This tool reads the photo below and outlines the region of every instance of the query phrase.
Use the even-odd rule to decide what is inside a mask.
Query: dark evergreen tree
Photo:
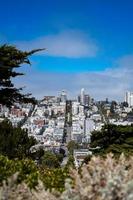
[[[20,76],[25,74],[18,72],[14,71],[19,68],[24,64],[30,64],[29,58],[28,57],[37,52],[44,49],[36,49],[28,52],[19,50],[16,47],[8,45],[3,45],[1,46],[0,47],[0,103],[9,107],[15,102],[27,102],[31,101],[34,102],[34,100],[33,98],[29,98],[30,94],[25,94],[27,95],[22,94],[22,88],[16,88],[13,83],[12,79],[15,77]]]
[[[4,120],[4,121],[0,123],[0,154],[5,155],[3,156],[8,156],[10,159],[17,158],[21,159],[25,157],[30,157],[31,153],[30,152],[30,148],[38,142],[32,137],[28,137],[28,135],[27,131],[23,130],[19,127],[13,127],[10,121],[6,120]]]
[[[97,153],[95,154],[105,154],[111,152],[117,155],[121,154],[122,152],[126,154],[127,156],[129,155],[133,155],[133,125],[129,125],[125,126],[119,125],[108,124],[104,126],[101,131],[96,131],[92,132],[91,139],[91,147],[95,148],[99,146],[99,150],[95,152]]]
[[[53,153],[49,151],[47,151],[43,154],[45,155],[42,157],[42,166],[45,167],[52,168],[56,168],[60,167],[60,164],[58,159],[56,155]]]

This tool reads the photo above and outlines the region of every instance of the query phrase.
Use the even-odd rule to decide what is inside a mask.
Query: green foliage
[[[30,156],[30,150],[31,146],[35,145],[36,144],[36,140],[32,137],[28,137],[28,135],[27,131],[23,130],[19,127],[13,127],[11,123],[7,120],[5,120],[0,123],[0,154],[7,156],[12,159],[14,158],[18,158],[20,159],[27,156]]]
[[[42,156],[42,166],[45,167],[52,168],[56,168],[60,167],[60,163],[59,160],[55,154],[49,151],[46,151],[44,154],[43,158]]]
[[[46,189],[50,189],[50,190],[54,189],[61,192],[64,191],[65,187],[65,180],[66,178],[70,178],[69,169],[67,168],[51,168],[40,166],[42,167],[38,168],[37,167],[33,161],[28,159],[17,160],[11,160],[6,157],[1,155],[0,158],[0,184],[5,180],[7,181],[13,174],[18,173],[16,184],[19,184],[24,181],[26,183],[27,183],[30,188],[37,186],[38,182],[38,178],[42,181]]]
[[[91,147],[95,147],[94,148],[98,146],[100,147],[99,152],[98,150],[97,154],[102,154],[112,152],[115,154],[121,154],[122,152],[126,154],[127,155],[133,154],[133,147],[132,149],[133,141],[133,126],[123,126],[119,125],[119,126],[108,124],[109,125],[105,125],[101,131],[95,131],[92,133],[91,140]]]
[[[68,160],[66,166],[66,168],[69,168],[67,169],[71,168],[75,168],[74,159],[73,155],[69,155]]]
[[[5,180],[7,181],[8,178],[14,174],[18,172],[17,183],[21,183],[23,181],[27,183],[30,188],[31,186],[31,188],[36,186],[38,182],[38,178],[39,172],[38,174],[37,168],[34,162],[30,160],[27,159],[23,160],[10,160],[6,157],[1,155],[0,158],[0,183],[1,183]]]
[[[56,154],[56,156],[60,164],[63,160],[63,156],[64,157],[62,153],[58,153],[60,154]]]
[[[32,101],[30,102],[35,102],[35,99],[31,98],[28,98],[29,94],[25,95],[21,94],[22,88],[17,88],[15,87],[13,82],[12,81],[13,78],[24,75],[25,74],[14,71],[15,69],[19,68],[24,64],[30,64],[28,57],[37,52],[43,49],[39,49],[33,50],[29,52],[22,51],[17,49],[16,47],[8,45],[4,45],[0,46],[0,103],[9,107],[15,102],[27,102]]]
[[[16,184],[14,176],[8,180],[8,183],[0,186],[0,195],[1,199],[5,200],[23,200],[82,200],[132,200],[133,194],[133,159],[132,155],[129,159],[123,155],[116,159],[110,154],[103,159],[99,156],[95,157],[93,155],[88,165],[84,164],[81,168],[79,174],[79,170],[71,170],[71,178],[68,174],[69,172],[63,169],[56,169],[52,170],[46,169],[41,171],[41,180],[43,180],[45,186],[44,188],[42,184],[39,180],[39,185],[34,189],[30,190],[28,186],[24,183],[17,185]],[[51,191],[53,189],[58,191]],[[50,191],[46,189],[50,188]],[[66,186],[64,190],[64,185]],[[64,183],[65,179],[65,185]]]
[[[42,181],[46,189],[50,189],[48,190],[52,191],[50,190],[54,189],[60,192],[64,191],[65,187],[65,180],[68,178],[70,178],[70,176],[68,168],[56,168],[52,169],[48,168],[40,168],[40,176],[41,174],[40,178]]]
[[[40,148],[34,152],[31,153],[30,156],[33,160],[37,160],[39,163],[40,165],[41,163],[41,158],[43,157],[44,153],[44,152],[43,148]]]
[[[76,142],[72,140],[73,141],[68,142],[67,147],[70,154],[73,154],[74,149],[78,149],[79,147],[79,146]]]
[[[33,161],[28,159],[17,160],[11,160],[6,157],[1,155],[0,158],[0,183],[1,185],[4,180],[7,181],[13,174],[18,173],[16,184],[19,184],[24,181],[26,183],[27,183],[30,188],[37,186],[38,182],[38,178],[40,178],[44,184],[45,188],[48,189],[52,190],[53,188],[58,191],[62,192],[65,188],[65,179],[70,177],[68,168],[49,168],[41,166],[42,167],[38,168],[37,167]]]

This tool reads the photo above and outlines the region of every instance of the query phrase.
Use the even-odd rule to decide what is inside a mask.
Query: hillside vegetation
[[[91,137],[91,147],[100,147],[99,151],[96,152],[96,154],[101,155],[111,152],[115,155],[118,156],[122,153],[123,153],[127,156],[133,155],[133,125],[129,126],[124,126],[120,125],[118,126],[110,124],[108,124],[103,127],[101,131],[94,131]]]

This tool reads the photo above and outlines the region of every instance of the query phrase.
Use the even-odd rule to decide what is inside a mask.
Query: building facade
[[[129,107],[133,107],[133,92],[127,91],[125,95],[125,102],[127,102]]]

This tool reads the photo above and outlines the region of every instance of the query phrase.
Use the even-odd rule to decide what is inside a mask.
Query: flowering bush
[[[65,190],[65,180],[68,178],[70,178],[69,169],[67,168],[56,168],[52,169],[48,168],[42,168],[38,171],[40,171],[40,180],[43,182],[45,189],[49,189],[49,191],[52,191],[53,189],[57,191],[62,192]]]
[[[101,157],[92,157],[91,161],[87,165],[83,165],[81,170],[81,174],[80,174],[75,170],[72,171],[72,176],[75,177],[75,181],[74,188],[71,188],[67,183],[67,187],[64,193],[62,194],[61,199],[74,200],[132,200],[133,198],[133,157],[129,157],[131,158],[127,160],[126,159],[123,154],[122,154],[118,160],[113,159],[113,157],[110,153],[109,155],[107,155],[106,159],[102,159]]]
[[[24,182],[18,185],[14,184],[16,175],[8,180],[8,184],[4,183],[0,188],[0,199],[17,200],[23,199],[32,200],[90,200],[133,200],[133,156],[127,159],[122,154],[118,160],[114,159],[110,153],[105,159],[98,157],[93,156],[91,160],[87,165],[85,163],[82,167],[80,173],[76,170],[71,170],[71,175],[74,180],[74,184],[71,184],[71,179],[66,179],[65,187],[65,191],[61,193],[53,191],[46,190],[41,180],[36,188],[37,189],[30,189]]]
[[[38,176],[39,174],[37,168],[35,164],[32,160],[27,159],[19,160],[11,160],[6,157],[1,155],[0,158],[0,185],[5,179],[5,181],[14,174],[18,172],[18,174],[16,182],[18,184],[24,181],[30,188],[35,187],[38,183]]]

